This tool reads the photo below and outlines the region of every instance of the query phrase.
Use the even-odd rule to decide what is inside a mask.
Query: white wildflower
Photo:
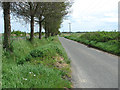
[[[26,77],[25,80],[27,80]]]
[[[36,76],[35,73],[34,76]]]
[[[27,80],[27,78],[23,78],[23,80]]]
[[[30,75],[32,72],[29,72]]]

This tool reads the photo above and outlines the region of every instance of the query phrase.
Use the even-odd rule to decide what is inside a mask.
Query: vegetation
[[[67,0],[64,2],[29,2],[1,2],[0,5],[3,9],[4,21],[4,29],[3,46],[4,49],[2,50],[2,79],[2,87],[5,88],[70,88],[71,86],[71,82],[69,81],[70,75],[69,76],[70,70],[69,61],[66,54],[63,49],[57,37],[51,37],[49,36],[54,36],[60,33],[59,29],[61,24],[64,17],[68,12],[69,7],[71,6],[69,1]],[[19,31],[15,31],[11,32],[11,28],[10,17],[11,15],[18,19],[23,19],[26,23],[30,22],[30,39],[24,39],[26,35],[26,33]],[[34,26],[35,24],[39,24],[39,31],[38,33],[34,33]],[[41,37],[44,33],[41,32],[42,26],[45,30],[45,35],[46,39]],[[37,36],[34,40],[34,34],[38,35],[39,32],[39,39],[37,39]],[[0,84],[1,86],[1,82],[0,80]],[[29,35],[28,33],[27,36]],[[0,79],[1,81],[1,76]]]
[[[28,40],[32,41],[34,37],[34,24],[39,24],[39,39],[41,39],[41,34],[42,36],[41,32],[42,26],[45,30],[45,37],[48,38],[49,36],[53,36],[59,33],[60,24],[61,24],[64,17],[68,12],[70,7],[71,7],[71,5],[70,1],[66,0],[65,2],[13,2],[15,3],[11,2],[4,2],[0,3],[0,6],[1,4],[3,8],[4,20],[4,24],[5,28],[4,32],[5,30],[4,37],[4,41],[3,46],[6,50],[11,51],[10,41],[11,29],[10,19],[10,15],[11,13],[14,17],[18,18],[22,18],[23,20],[24,21],[28,23],[29,21],[30,25],[30,39]]]
[[[17,36],[24,36],[25,38],[26,34],[25,32],[18,31],[14,31],[14,29],[12,33],[11,31],[11,34],[15,34]]]
[[[97,48],[110,53],[115,54],[119,56],[120,56],[120,48],[119,50],[120,42],[120,33],[118,32],[88,32],[90,33],[80,34],[79,35],[79,36],[75,34],[67,35],[69,36],[64,36],[64,37],[75,41],[80,42],[87,45],[91,47]]]
[[[30,42],[27,40],[21,39],[17,39],[12,42],[13,51],[12,53],[8,53],[10,52],[4,50],[3,52],[2,61],[3,62],[2,67],[3,65],[2,72],[2,87],[5,88],[66,88],[64,87],[69,88],[71,87],[71,83],[68,79],[70,78],[70,66],[69,64],[70,62],[64,50],[57,37],[51,37],[47,39],[43,38],[44,39],[40,40],[36,38],[31,42]]]
[[[41,33],[42,25],[45,30],[46,35],[45,33],[46,38],[50,36],[50,33],[52,33],[58,32],[58,31],[60,27],[60,25],[62,22],[63,17],[68,13],[68,7],[70,7],[68,0],[67,2],[34,2],[18,3],[20,2],[16,3],[11,4],[11,5],[13,8],[11,10],[15,16],[19,17],[20,18],[24,18],[24,20],[27,20],[25,21],[30,22],[30,30],[31,28],[30,40],[32,40],[34,36],[34,24],[36,21],[38,25],[39,23],[39,39],[41,39]],[[55,29],[54,32],[51,31],[54,29]],[[54,27],[56,26],[57,28],[53,28],[54,25]],[[52,23],[54,22],[54,24],[50,24]],[[24,6],[25,8],[22,7]],[[55,8],[57,9],[54,9]]]

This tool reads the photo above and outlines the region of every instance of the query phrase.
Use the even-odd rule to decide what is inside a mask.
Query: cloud
[[[105,18],[101,19],[101,21],[106,22],[116,22],[114,23],[118,22],[118,18]]]
[[[98,30],[102,28],[105,29],[117,29],[118,25],[117,22],[118,24],[118,3],[120,0],[74,0],[74,3],[71,9],[72,9],[73,12],[72,13],[69,18],[69,19],[72,23],[72,25],[73,31],[84,30]],[[66,27],[66,23],[68,22],[64,21],[64,27]],[[72,22],[73,21],[75,22]]]
[[[90,14],[104,12],[109,12],[110,10],[110,12],[114,10],[118,11],[117,10],[118,6],[118,1],[120,0],[75,0],[75,2],[72,8],[73,10],[73,17],[76,16],[74,17],[84,14],[88,15],[86,14]]]
[[[73,13],[70,15],[75,19],[81,19],[83,20],[87,18],[88,20],[95,19],[101,15],[104,16],[104,15],[107,16],[112,16],[110,17],[114,16],[117,17],[118,12],[117,14],[118,8],[117,10],[118,6],[118,1],[120,0],[75,0],[75,2],[72,8],[73,9]],[[96,13],[96,17],[95,15]]]

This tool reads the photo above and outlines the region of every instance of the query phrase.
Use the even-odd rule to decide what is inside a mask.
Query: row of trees
[[[39,24],[39,39],[41,39],[41,33],[42,25],[45,30],[45,38],[49,37],[51,34],[51,36],[56,35],[59,31],[60,26],[62,22],[63,18],[68,12],[71,5],[72,4],[68,1],[64,1],[66,2],[16,2],[12,3],[8,2],[4,2],[2,3],[4,18],[4,38],[3,47],[7,49],[8,51],[10,48],[10,39],[11,29],[10,18],[10,14],[11,14],[16,17],[19,18],[21,18],[26,21],[30,23],[30,41],[32,41],[34,37],[34,25],[35,23]]]

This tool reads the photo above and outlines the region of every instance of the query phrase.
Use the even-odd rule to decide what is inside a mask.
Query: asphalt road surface
[[[62,37],[59,37],[59,39],[61,43],[65,49],[71,61],[72,76],[72,80],[74,88],[118,88],[118,57],[114,55],[109,54],[102,51],[91,48],[88,47],[84,45],[74,41],[66,39]]]

